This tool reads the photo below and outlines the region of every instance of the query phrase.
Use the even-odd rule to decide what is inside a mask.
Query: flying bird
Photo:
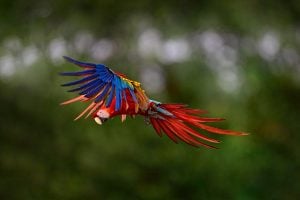
[[[85,116],[85,118],[92,117],[95,121],[99,125],[116,116],[121,116],[122,123],[128,115],[133,117],[137,115],[144,116],[146,122],[152,125],[158,135],[162,136],[164,132],[168,137],[176,143],[180,140],[190,145],[198,147],[203,146],[210,148],[217,148],[211,144],[221,142],[209,137],[199,132],[199,129],[212,133],[238,136],[242,135],[246,135],[246,133],[229,130],[225,130],[205,124],[211,122],[217,122],[225,119],[219,118],[211,118],[198,116],[206,112],[202,110],[189,108],[186,104],[163,103],[150,99],[142,88],[140,83],[130,79],[125,75],[114,71],[103,64],[97,64],[78,61],[70,57],[64,56],[65,60],[82,68],[82,71],[70,72],[62,72],[61,75],[66,76],[73,76],[80,77],[80,79],[63,84],[64,87],[71,86],[74,87],[67,91],[80,93],[75,97],[60,104],[64,105],[76,102],[90,102],[87,108],[78,115],[75,120]]]

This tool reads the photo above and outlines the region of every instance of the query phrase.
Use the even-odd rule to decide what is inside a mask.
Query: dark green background
[[[300,199],[299,135],[300,125],[300,60],[299,56],[300,42],[300,4],[298,0],[284,0],[247,1],[233,0],[185,1],[152,1],[148,0],[118,1],[105,0],[101,1],[57,0],[52,1],[20,0],[1,0],[0,5],[0,154],[0,199]],[[181,143],[176,145],[165,136],[161,138],[157,137],[152,127],[146,125],[141,117],[121,123],[119,118],[111,120],[101,127],[96,125],[92,120],[81,120],[75,123],[72,118],[86,105],[76,104],[60,108],[59,103],[74,96],[58,86],[67,80],[57,75],[60,71],[77,69],[61,59],[64,54],[83,60],[104,63],[136,80],[140,80],[149,91],[147,95],[164,102],[179,102],[186,103],[193,107],[208,110],[211,117],[223,117],[228,120],[216,126],[252,133],[246,137],[214,136],[223,141],[217,150],[197,149]],[[181,59],[167,60],[160,56],[168,44],[184,44],[179,50],[187,55]],[[161,88],[151,89],[144,81],[147,70],[153,70],[163,80]],[[146,33],[159,38],[160,46],[150,49],[140,49],[141,36]],[[96,41],[102,41],[102,50],[98,53],[92,50]],[[102,53],[108,53],[112,49],[111,54],[104,58]],[[80,35],[89,39],[80,42]]]

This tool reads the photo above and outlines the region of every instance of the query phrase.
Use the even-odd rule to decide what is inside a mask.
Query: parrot
[[[84,117],[86,118],[91,117],[97,124],[101,125],[110,119],[120,115],[122,123],[128,115],[133,118],[136,116],[143,116],[147,124],[151,124],[156,132],[161,138],[163,134],[168,136],[173,142],[177,143],[181,141],[189,145],[197,147],[203,146],[209,148],[218,148],[214,146],[221,141],[207,136],[199,132],[199,129],[210,133],[219,134],[240,136],[248,133],[221,129],[206,124],[210,122],[218,122],[224,120],[223,118],[213,118],[200,116],[207,112],[203,110],[190,108],[186,104],[176,103],[162,103],[158,101],[150,99],[142,88],[141,83],[130,79],[124,74],[114,71],[105,65],[79,61],[67,56],[62,56],[65,60],[83,69],[81,71],[65,72],[61,72],[60,75],[65,76],[72,76],[79,77],[77,80],[60,85],[64,87],[72,87],[67,92],[75,92],[79,95],[61,103],[62,106],[76,102],[89,102],[88,106],[77,116],[74,120]]]

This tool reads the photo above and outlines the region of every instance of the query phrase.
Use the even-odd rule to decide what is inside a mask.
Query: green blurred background
[[[300,147],[300,56],[300,4],[298,0],[267,0],[263,1],[217,0],[190,1],[178,0],[153,1],[147,0],[118,1],[108,0],[55,0],[51,1],[39,0],[0,0],[0,102],[1,108],[0,125],[0,199],[300,199]],[[214,136],[222,141],[219,150],[197,149],[184,144],[175,144],[166,137],[159,138],[151,127],[146,125],[141,118],[127,119],[126,123],[121,123],[118,117],[99,127],[91,120],[81,120],[75,123],[73,119],[86,105],[76,104],[60,108],[59,103],[74,96],[59,86],[68,79],[58,76],[58,72],[78,69],[62,60],[63,54],[86,61],[104,63],[136,80],[141,81],[149,96],[160,101],[188,103],[191,107],[208,110],[211,117],[222,117],[228,119],[216,126],[252,133],[246,137]]]

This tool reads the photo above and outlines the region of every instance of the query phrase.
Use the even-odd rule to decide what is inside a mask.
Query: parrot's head
[[[110,114],[108,109],[102,108],[101,109],[100,108],[96,114],[95,113],[94,119],[97,124],[101,125],[105,122],[110,118]]]

